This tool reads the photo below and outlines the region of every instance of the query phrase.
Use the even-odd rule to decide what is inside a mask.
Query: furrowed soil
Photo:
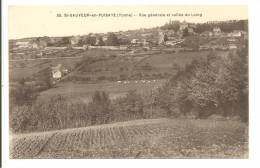
[[[30,158],[120,158],[248,158],[248,126],[238,121],[224,120],[205,120],[183,119],[168,119],[162,118],[160,119],[148,119],[131,121],[87,127],[35,133],[23,134],[16,134],[10,135],[10,157],[15,159]]]

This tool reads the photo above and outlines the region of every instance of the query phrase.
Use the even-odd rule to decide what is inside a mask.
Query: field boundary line
[[[57,135],[57,131],[55,134],[54,132],[42,146],[39,150],[35,155],[34,157],[39,156],[47,145],[54,136]]]

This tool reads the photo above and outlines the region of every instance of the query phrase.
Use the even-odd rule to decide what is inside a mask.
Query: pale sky
[[[142,6],[137,6],[9,6],[8,26],[8,31],[9,39],[14,39],[26,37],[53,36],[59,36],[82,35],[90,33],[101,33],[131,30],[142,28],[149,28],[163,25],[166,22],[170,20],[176,20],[192,22],[220,21],[242,19],[248,19],[248,11],[247,6],[238,5],[228,6],[229,5],[221,6],[178,6]],[[56,17],[57,13],[76,14],[81,13],[88,14],[110,13],[133,14],[133,17],[107,17],[103,18],[97,17],[92,18],[90,17]],[[165,16],[143,17],[139,16],[139,13],[146,14],[171,14],[172,16]],[[173,16],[176,14],[202,14],[202,17],[199,16]]]

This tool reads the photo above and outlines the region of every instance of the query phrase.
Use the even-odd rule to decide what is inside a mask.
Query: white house
[[[139,39],[132,39],[131,42],[132,44],[136,44],[139,43]]]
[[[57,70],[53,70],[55,71],[52,71],[52,75],[54,79],[58,79],[62,77],[62,75],[61,71]]]
[[[63,66],[60,64],[59,64],[56,66],[51,68],[52,70],[52,77],[55,79],[60,79],[64,74],[68,73],[68,69],[67,69]]]
[[[227,35],[230,37],[241,37],[242,35],[242,31],[236,30],[235,30]]]

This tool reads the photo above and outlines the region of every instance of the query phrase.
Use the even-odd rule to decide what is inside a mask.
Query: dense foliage
[[[204,118],[214,114],[219,114],[225,116],[232,116],[236,115],[240,116],[242,120],[247,121],[248,119],[248,52],[246,47],[236,52],[231,53],[227,56],[218,57],[213,53],[208,56],[206,60],[194,61],[184,69],[178,72],[178,74],[171,79],[160,91],[159,98],[161,108],[165,109],[169,114],[176,115],[184,115],[191,114],[198,118]]]
[[[78,127],[82,127],[91,125],[104,124],[113,122],[118,121],[124,121],[134,119],[144,118],[144,107],[143,98],[134,91],[130,91],[126,96],[116,100],[112,102],[109,98],[108,93],[96,91],[92,97],[92,101],[87,104],[83,102],[74,102],[62,96],[58,95],[51,98],[47,100],[42,100],[36,101],[32,104],[25,103],[23,104],[13,104],[10,107],[10,126],[13,132],[39,131],[43,131],[59,129]]]

